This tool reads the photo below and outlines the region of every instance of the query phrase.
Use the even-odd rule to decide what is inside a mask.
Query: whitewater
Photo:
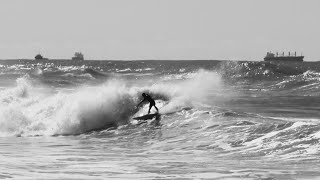
[[[61,60],[1,60],[0,68],[0,179],[226,179],[246,179],[250,180],[263,179],[320,179],[319,157],[320,121],[320,62],[288,62],[228,61],[83,61]],[[142,99],[141,93],[148,93],[154,98],[161,117],[139,122],[132,118],[147,114],[149,105],[145,102],[141,107],[136,106]]]

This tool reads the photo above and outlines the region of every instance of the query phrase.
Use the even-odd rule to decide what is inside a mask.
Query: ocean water
[[[28,60],[7,60],[0,63],[0,179],[220,179],[261,179],[265,180],[278,179],[320,179],[320,122],[320,62],[279,63],[234,61],[85,61],[57,60],[36,61]],[[150,94],[156,101],[161,117],[146,121],[137,121],[132,118],[148,113],[148,104],[144,104],[137,109],[136,105],[141,101],[143,92]]]

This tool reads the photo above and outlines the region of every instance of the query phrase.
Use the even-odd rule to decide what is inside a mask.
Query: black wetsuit
[[[146,100],[148,100],[150,104],[151,107],[155,105],[155,102],[150,95],[146,94],[146,96],[145,96],[143,101]]]
[[[153,105],[155,107],[158,112],[158,108],[155,106],[155,102],[150,95],[146,94],[145,95],[144,97],[143,95],[144,98],[139,104],[146,100],[149,101],[150,105],[149,103],[149,107],[148,114],[149,114],[152,107]]]

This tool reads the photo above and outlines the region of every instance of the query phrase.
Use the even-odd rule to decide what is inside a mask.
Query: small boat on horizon
[[[84,55],[80,52],[76,52],[72,58],[72,60],[84,60]]]
[[[35,56],[35,60],[48,60],[48,58],[44,58],[40,53]]]

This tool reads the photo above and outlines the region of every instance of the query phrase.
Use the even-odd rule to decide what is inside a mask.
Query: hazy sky
[[[39,52],[44,56],[50,58],[71,58],[75,51],[82,51],[87,59],[222,59],[231,59],[262,60],[267,51],[296,51],[305,55],[307,61],[320,60],[320,0],[0,0],[0,59],[15,58],[32,58]]]

